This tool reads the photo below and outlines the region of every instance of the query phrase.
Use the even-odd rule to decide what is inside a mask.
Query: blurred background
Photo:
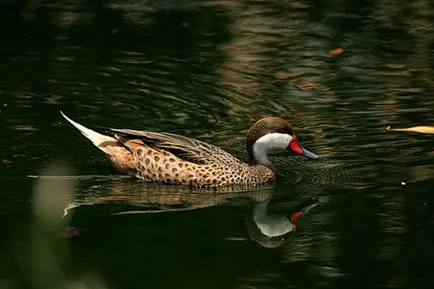
[[[329,1],[307,0],[279,1],[172,1],[0,0],[0,288],[265,288],[433,288],[434,245],[433,192],[434,181],[433,134],[386,131],[386,127],[399,128],[434,125],[434,72],[434,2],[426,0]],[[95,128],[113,127],[172,132],[203,140],[223,148],[241,159],[246,159],[244,136],[253,120],[272,115],[288,119],[294,126],[301,144],[321,157],[316,161],[294,156],[277,156],[272,159],[281,176],[277,184],[249,190],[205,191],[145,184],[120,175],[97,149],[61,118],[59,109],[82,124]],[[319,204],[299,220],[297,231],[268,246],[251,235],[250,220],[257,207],[267,203],[270,214],[287,215],[300,203],[315,198]]]

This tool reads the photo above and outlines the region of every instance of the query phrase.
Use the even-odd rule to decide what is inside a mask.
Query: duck
[[[111,162],[120,172],[134,176],[146,182],[167,184],[212,187],[221,187],[235,185],[259,185],[275,181],[277,173],[269,158],[269,151],[291,151],[299,155],[314,159],[319,156],[300,146],[292,126],[288,121],[276,116],[265,117],[253,123],[246,135],[246,146],[248,157],[248,162],[243,162],[219,147],[202,141],[171,133],[140,130],[109,128],[105,134],[101,134],[74,121],[61,111],[61,115],[108,157]]]

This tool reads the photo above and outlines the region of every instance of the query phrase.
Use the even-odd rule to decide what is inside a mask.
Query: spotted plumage
[[[197,140],[169,133],[162,133],[125,129],[110,129],[110,135],[102,135],[75,122],[62,113],[64,117],[106,154],[113,164],[121,171],[135,176],[147,182],[157,182],[169,184],[185,184],[197,186],[226,186],[236,184],[263,184],[274,180],[276,175],[271,166],[266,162],[261,163],[261,159],[266,159],[266,152],[269,148],[291,148],[291,144],[296,141],[291,125],[285,120],[275,117],[270,117],[259,120],[252,126],[247,134],[247,149],[250,159],[250,163],[244,163],[225,151],[213,145]]]

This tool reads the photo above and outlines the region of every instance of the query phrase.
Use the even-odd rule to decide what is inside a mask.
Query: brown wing
[[[138,139],[145,144],[149,146],[165,150],[184,160],[199,164],[214,164],[212,163],[229,164],[240,163],[240,161],[225,151],[217,147],[207,143],[197,140],[170,133],[158,133],[154,132],[125,129],[111,129],[111,131],[115,133],[115,137],[121,140],[124,139],[130,140],[131,139]]]

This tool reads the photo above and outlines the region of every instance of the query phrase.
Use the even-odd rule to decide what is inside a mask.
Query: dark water
[[[433,214],[434,156],[432,135],[389,132],[384,128],[434,124],[433,69],[434,5],[429,1],[275,1],[60,1],[26,1],[0,0],[0,166],[0,288],[9,288],[265,288],[433,288],[434,245]],[[313,161],[296,157],[277,156],[273,159],[281,175],[277,185],[246,190],[214,192],[142,184],[119,175],[101,153],[59,117],[60,108],[78,122],[91,126],[131,128],[173,132],[211,142],[244,159],[244,135],[252,120],[269,115],[277,115],[290,120],[296,128],[300,143],[322,157]],[[268,248],[253,236],[249,221],[256,207],[269,201],[269,212],[279,217],[295,210],[294,206],[316,197],[319,204],[301,218],[296,232]],[[69,240],[57,237],[66,225],[83,229],[83,236]],[[328,54],[335,47],[345,50],[339,55]],[[61,218],[66,204],[70,204],[66,217]],[[52,177],[37,178],[41,173]]]

